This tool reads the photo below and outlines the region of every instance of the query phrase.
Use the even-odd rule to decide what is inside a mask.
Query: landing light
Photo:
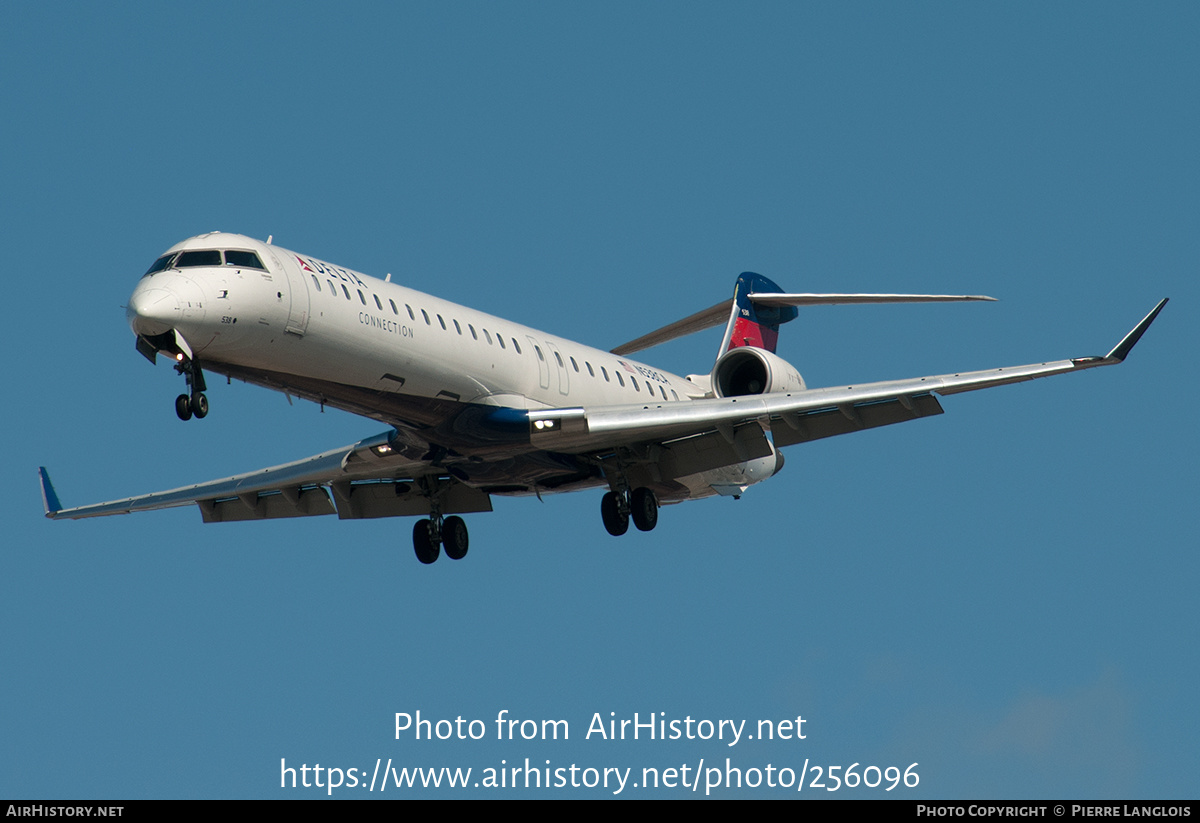
[[[376,454],[380,456],[384,456],[392,453],[392,449],[389,445],[385,444],[381,444],[381,445],[374,447],[373,450]]]
[[[182,362],[184,360],[185,356],[182,352],[176,354],[176,358],[175,358],[178,362]]]
[[[543,420],[539,419],[534,421],[534,427],[539,430],[548,429],[554,429],[556,421],[552,420]]]

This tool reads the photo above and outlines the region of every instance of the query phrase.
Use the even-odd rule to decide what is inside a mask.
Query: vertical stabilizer
[[[736,280],[732,309],[718,357],[731,349],[746,346],[752,346],[774,353],[777,345],[779,326],[796,318],[798,312],[795,306],[765,306],[752,303],[748,298],[749,293],[782,293],[782,289],[767,277],[753,272],[743,272]]]

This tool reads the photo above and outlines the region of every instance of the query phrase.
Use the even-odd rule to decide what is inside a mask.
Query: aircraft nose
[[[129,301],[126,312],[128,322],[135,333],[144,336],[152,336],[162,334],[177,326],[181,317],[181,303],[175,292],[169,289],[158,287],[144,288],[140,287],[135,290]]]

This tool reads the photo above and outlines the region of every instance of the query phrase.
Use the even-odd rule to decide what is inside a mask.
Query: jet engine
[[[728,351],[717,360],[711,374],[711,384],[717,397],[731,397],[804,390],[805,384],[799,372],[790,364],[773,353],[757,347],[743,346]]]

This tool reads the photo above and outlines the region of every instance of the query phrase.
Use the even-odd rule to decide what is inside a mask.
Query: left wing
[[[995,369],[793,392],[697,400],[690,403],[666,403],[529,411],[532,443],[546,449],[582,453],[620,446],[682,438],[716,430],[732,443],[737,427],[753,422],[769,424],[776,445],[785,445],[941,413],[935,394],[943,396],[1121,363],[1168,301],[1164,299],[1106,355]]]
[[[394,433],[389,431],[347,446],[293,462],[196,485],[108,502],[64,509],[43,466],[39,471],[46,517],[53,519],[76,519],[198,504],[205,522],[214,522],[331,514],[347,519],[408,515],[429,515],[429,502],[425,492],[432,488],[439,496],[444,514],[491,511],[490,496],[442,474],[427,461],[408,458],[392,447]]]

